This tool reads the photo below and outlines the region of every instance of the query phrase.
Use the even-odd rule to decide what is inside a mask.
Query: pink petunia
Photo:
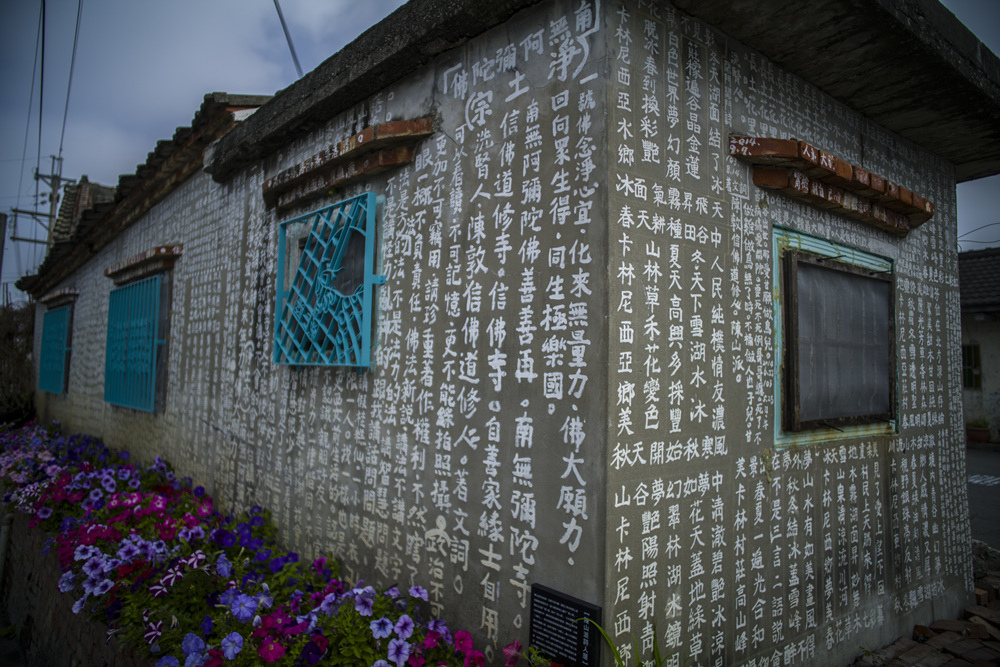
[[[477,650],[469,650],[466,654],[464,661],[463,667],[481,667],[485,664],[485,659],[483,654]]]
[[[503,649],[504,659],[504,667],[515,667],[519,661],[521,656],[522,645],[515,639],[513,642]]]
[[[286,652],[286,648],[272,638],[268,638],[260,647],[258,653],[260,657],[269,663],[275,662],[283,656]]]
[[[466,653],[472,650],[473,642],[470,634],[467,631],[461,630],[455,633],[454,640],[455,649],[461,652]]]

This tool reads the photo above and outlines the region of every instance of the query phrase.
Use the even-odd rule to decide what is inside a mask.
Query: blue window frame
[[[70,351],[70,337],[71,305],[49,310],[44,314],[39,365],[38,389],[44,391],[61,395],[66,389]]]
[[[158,372],[165,342],[161,326],[165,321],[160,308],[165,302],[161,297],[161,291],[167,286],[162,273],[114,289],[110,292],[106,352],[105,383],[105,401],[116,405],[154,413],[156,405]]]
[[[385,284],[385,275],[375,275],[376,196],[370,192],[284,222],[280,225],[276,296],[273,361],[277,364],[341,366],[363,368],[370,367],[374,285]]]

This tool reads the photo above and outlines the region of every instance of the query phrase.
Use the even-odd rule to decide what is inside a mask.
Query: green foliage
[[[34,304],[27,303],[18,305],[0,305],[0,423],[24,423],[33,413],[32,400],[33,392],[31,359],[33,342],[34,320]]]

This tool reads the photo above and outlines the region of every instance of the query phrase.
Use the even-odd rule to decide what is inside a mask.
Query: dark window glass
[[[890,274],[876,272],[829,258],[790,250],[786,257],[786,338],[785,342],[786,384],[785,428],[792,431],[891,420],[894,415],[894,367],[892,285]]]

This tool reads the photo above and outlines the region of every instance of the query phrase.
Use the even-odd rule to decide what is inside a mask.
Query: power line
[[[22,191],[24,170],[26,159],[26,153],[30,127],[31,113],[31,109],[33,105],[33,100],[35,81],[35,77],[37,70],[39,51],[43,22],[43,11],[40,13],[38,30],[36,36],[36,44],[29,95],[29,105],[27,115],[26,124],[25,137],[21,160],[22,164],[17,193],[17,199],[16,204],[20,208],[20,196]]]
[[[62,157],[64,137],[67,121],[71,87],[74,71],[81,20],[83,0],[78,0],[78,10],[77,14],[69,75],[63,121],[60,139],[58,157]]]
[[[41,0],[41,47],[40,70],[39,101],[39,111],[38,136],[36,162],[36,174],[40,173],[40,159],[42,138],[43,112],[44,81],[45,47],[45,19],[46,13],[45,0]],[[38,198],[38,179],[36,179],[35,197]]]
[[[1000,225],[1000,221],[991,223],[981,226],[969,231],[965,232],[957,238],[961,239],[965,236],[986,228],[998,225]]]

